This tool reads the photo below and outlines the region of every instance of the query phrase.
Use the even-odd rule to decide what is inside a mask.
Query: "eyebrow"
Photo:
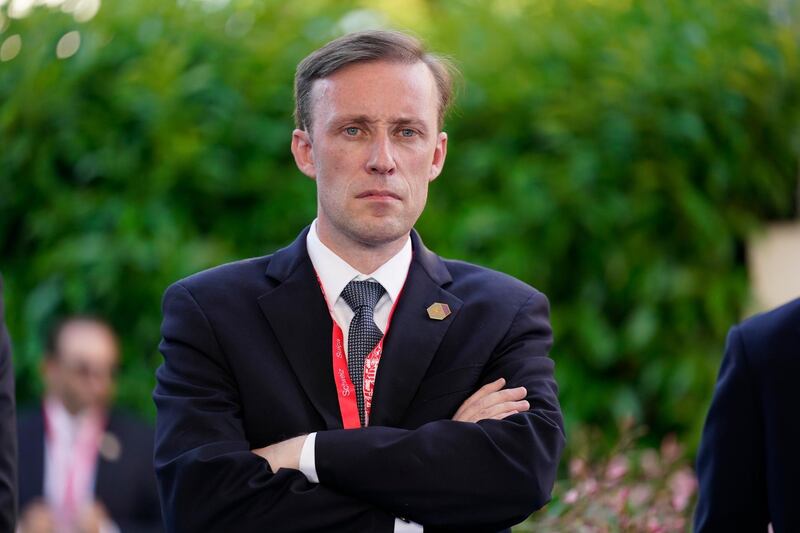
[[[377,121],[371,119],[365,115],[348,115],[332,121],[332,124],[336,127],[347,123],[364,124],[366,125],[373,124]],[[389,120],[389,123],[395,125],[400,126],[413,125],[422,128],[426,127],[424,121],[417,119],[406,117],[398,117]]]

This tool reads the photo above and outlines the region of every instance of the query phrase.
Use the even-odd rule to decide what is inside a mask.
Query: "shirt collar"
[[[88,409],[76,414],[70,413],[63,404],[60,399],[53,395],[48,395],[44,402],[46,413],[48,423],[52,425],[52,429],[56,434],[61,435],[65,434],[74,437],[80,427],[95,416],[94,410]]]
[[[370,274],[363,274],[349,264],[320,241],[316,228],[317,220],[315,219],[310,228],[306,238],[307,250],[310,258],[322,285],[329,308],[333,309],[334,305],[345,286],[352,280],[374,280],[383,286],[392,303],[396,301],[405,282],[410,265],[412,254],[411,241],[409,237],[399,252]]]

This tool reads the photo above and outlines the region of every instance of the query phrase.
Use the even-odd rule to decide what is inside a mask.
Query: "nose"
[[[370,174],[387,175],[393,175],[396,169],[396,164],[393,155],[393,151],[389,134],[376,135],[372,144],[369,158],[367,162],[367,170]]]

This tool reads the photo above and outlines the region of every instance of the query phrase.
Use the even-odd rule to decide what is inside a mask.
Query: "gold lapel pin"
[[[434,320],[443,320],[452,313],[448,305],[443,303],[435,302],[427,308],[428,317]]]

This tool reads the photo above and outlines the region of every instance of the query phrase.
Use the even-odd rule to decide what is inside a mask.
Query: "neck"
[[[56,404],[61,406],[67,414],[71,417],[77,417],[89,411],[89,408],[86,406],[79,406],[69,402],[62,398],[57,395],[51,394],[49,397],[49,402]]]
[[[340,236],[335,232],[331,231],[318,221],[317,226],[317,234],[322,243],[351,266],[363,274],[369,274],[373,272],[389,260],[401,250],[407,241],[408,234],[389,242],[377,244],[371,244],[360,242]]]

